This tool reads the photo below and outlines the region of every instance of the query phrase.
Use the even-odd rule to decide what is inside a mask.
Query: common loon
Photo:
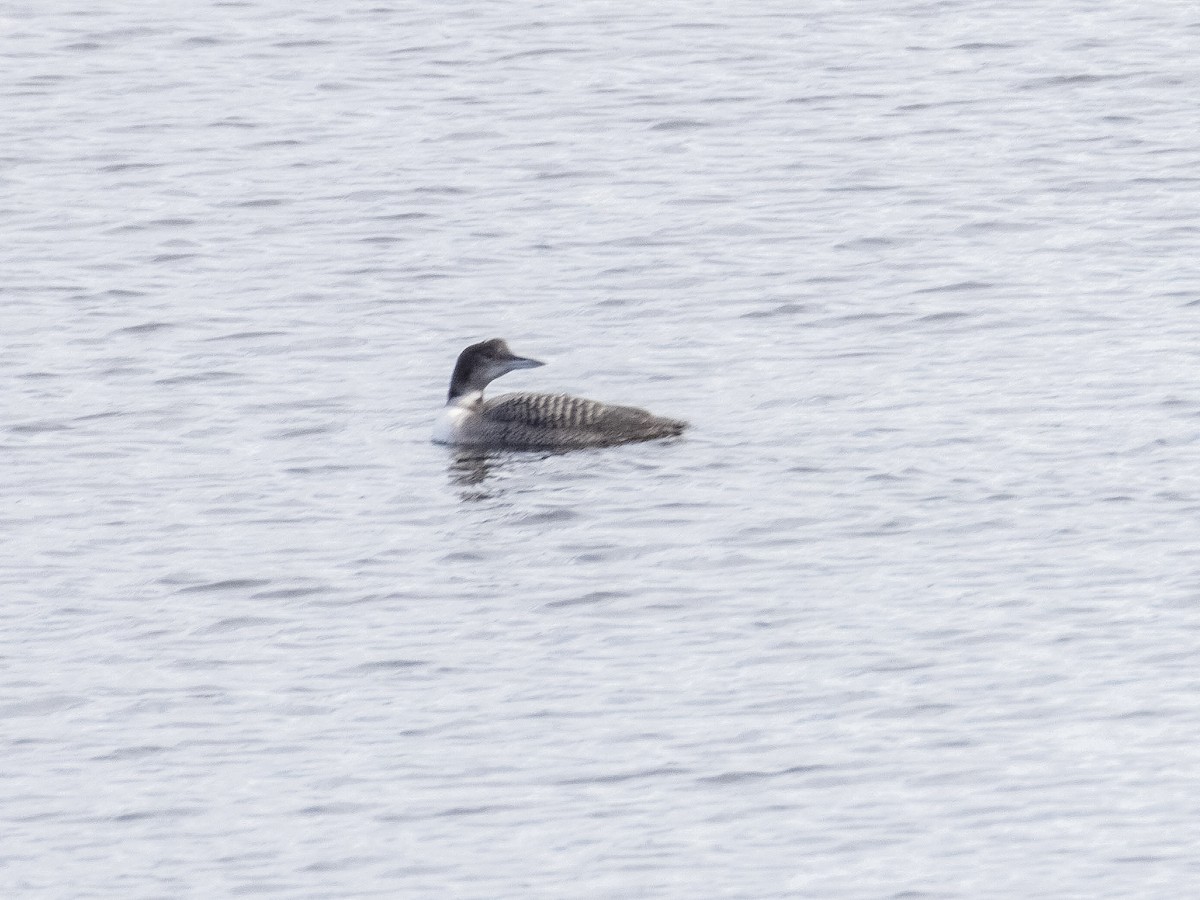
[[[507,394],[485,401],[482,392],[491,381],[511,371],[543,366],[543,362],[514,355],[502,339],[493,339],[468,346],[459,356],[452,375],[446,407],[434,431],[434,442],[489,449],[536,450],[560,450],[608,446],[680,435],[687,423],[657,416],[638,408],[611,405],[561,394],[519,393]]]

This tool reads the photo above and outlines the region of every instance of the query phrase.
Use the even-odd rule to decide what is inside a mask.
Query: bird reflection
[[[542,460],[563,455],[566,451],[547,450],[536,454],[532,453],[516,454],[504,451],[491,451],[479,448],[462,447],[453,451],[448,468],[450,482],[460,488],[460,498],[467,501],[479,501],[492,499],[505,493],[500,486],[504,478],[499,478],[512,463],[521,468],[521,463],[532,460]]]
[[[496,491],[483,486],[489,477],[501,468],[501,459],[499,455],[476,449],[462,449],[454,452],[451,458],[448,474],[452,483],[464,489],[461,493],[462,500],[477,501],[489,499],[495,495]]]

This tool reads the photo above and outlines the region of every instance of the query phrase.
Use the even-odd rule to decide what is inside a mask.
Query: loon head
[[[451,379],[448,402],[452,402],[461,397],[481,393],[491,381],[513,370],[541,367],[544,363],[539,361],[514,355],[503,339],[492,339],[469,346],[460,353]]]

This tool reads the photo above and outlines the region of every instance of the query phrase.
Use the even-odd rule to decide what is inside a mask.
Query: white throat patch
[[[474,413],[476,408],[482,399],[482,391],[477,391],[464,394],[447,403],[435,424],[432,438],[433,442],[443,444],[454,444],[459,442],[464,424]]]

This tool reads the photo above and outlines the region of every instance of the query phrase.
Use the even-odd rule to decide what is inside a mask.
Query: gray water
[[[1200,473],[1200,15],[1191,3],[584,3],[55,3],[7,3],[0,18],[0,311],[3,483],[0,601],[0,892],[6,897],[904,898],[1183,897],[1200,892]],[[506,377],[496,388],[567,391],[691,420],[683,440],[572,454],[457,454],[428,441],[458,350],[493,335],[550,365]]]

